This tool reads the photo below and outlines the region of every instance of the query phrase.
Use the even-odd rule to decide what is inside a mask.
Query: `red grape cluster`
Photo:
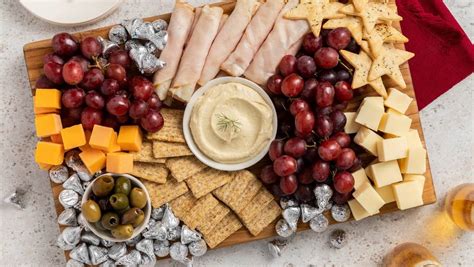
[[[347,64],[342,63],[337,50],[344,49],[355,51],[359,49],[346,28],[338,28],[330,31],[324,31],[320,37],[315,37],[312,33],[308,33],[304,38],[302,50],[296,56],[288,55],[283,57],[278,67],[279,73],[271,76],[267,82],[267,89],[272,96],[278,113],[279,126],[278,133],[278,139],[273,141],[269,150],[269,157],[274,163],[263,167],[260,178],[263,182],[268,185],[274,194],[280,196],[287,196],[294,195],[296,199],[302,202],[311,202],[314,198],[313,189],[317,183],[326,183],[333,186],[335,193],[333,199],[337,204],[343,204],[350,198],[354,183],[354,179],[351,173],[361,167],[361,162],[352,148],[351,137],[343,131],[347,120],[343,112],[349,102],[353,97],[353,92],[350,84],[352,70],[347,68]]]
[[[116,128],[123,124],[132,123],[139,124],[145,130],[149,132],[155,132],[161,129],[164,123],[160,110],[162,106],[162,102],[156,94],[152,82],[143,76],[137,75],[127,51],[120,49],[114,50],[107,55],[102,55],[102,44],[94,37],[87,37],[79,43],[69,33],[59,33],[54,36],[52,40],[53,53],[45,55],[43,59],[43,67],[44,75],[39,78],[36,83],[36,88],[62,88],[62,105],[61,116],[64,128],[81,122],[85,130],[91,130],[95,124]]]

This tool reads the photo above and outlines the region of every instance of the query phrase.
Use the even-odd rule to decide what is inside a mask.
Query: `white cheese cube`
[[[423,194],[423,192],[425,181],[426,180],[425,176],[421,175],[410,174],[407,174],[403,175],[403,181],[405,182],[412,181],[416,181],[420,183],[421,187],[420,186],[421,191],[420,194]]]
[[[380,188],[377,188],[375,189],[378,194],[379,194],[386,204],[396,201],[393,191],[392,185],[388,185]]]
[[[355,121],[356,122],[369,128],[377,132],[383,113],[384,115],[383,98],[381,97],[366,97],[362,102],[359,108]]]
[[[397,204],[397,207],[401,210],[409,209],[410,208],[423,205],[422,193],[422,189],[420,181],[408,181],[406,182],[401,182],[393,185],[393,190]]]
[[[400,115],[404,115],[404,114],[397,111],[391,108],[387,108],[385,113],[390,114]]]
[[[356,221],[363,219],[370,216],[370,215],[360,204],[356,199],[353,199],[347,202],[351,210],[352,215]]]
[[[405,135],[407,139],[408,147],[411,148],[419,147],[423,147],[418,131],[415,129],[410,129],[406,135]]]
[[[402,115],[390,114],[384,113],[381,119],[378,129],[379,130],[385,133],[394,134],[392,135],[402,136],[408,133],[409,130],[411,125],[412,121],[408,116]]]
[[[393,109],[403,114],[405,113],[413,99],[407,95],[394,88],[389,88],[388,91],[388,96],[384,103],[386,107],[392,108]]]
[[[355,120],[357,113],[355,112],[344,112],[344,114],[346,117],[346,123],[344,127],[344,131],[348,134],[352,134],[357,132],[360,128],[361,127],[360,124],[356,123]]]
[[[351,173],[354,179],[354,189],[357,190],[360,186],[361,185],[365,182],[369,182],[369,181],[366,174],[364,169],[362,168],[356,171]]]
[[[407,157],[399,160],[400,168],[401,173],[406,174],[424,174],[426,171],[426,151],[424,148],[420,147],[416,147],[414,148],[409,148],[408,151]]]
[[[378,159],[383,162],[384,161],[388,161],[397,159],[401,159],[407,157],[408,148],[407,141],[406,137],[402,136],[402,137],[391,138],[389,139],[385,139],[377,143],[377,149]]]
[[[384,139],[383,138],[371,130],[367,128],[363,127],[361,127],[354,138],[354,142],[362,147],[372,154],[372,155],[377,156],[377,143],[382,141]]]
[[[392,161],[382,162],[370,165],[368,168],[371,175],[368,177],[372,176],[372,180],[377,188],[383,187],[394,183],[402,181],[402,178],[398,164],[399,163],[395,160]]]
[[[378,193],[374,189],[369,182],[365,182],[360,186],[358,190],[354,191],[353,196],[366,211],[371,215],[373,215],[379,212],[379,210],[385,203]]]

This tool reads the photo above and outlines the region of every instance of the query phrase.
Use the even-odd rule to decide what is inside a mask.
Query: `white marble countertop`
[[[339,250],[328,247],[329,231],[319,234],[309,231],[299,233],[283,252],[282,258],[272,259],[267,249],[267,240],[259,241],[208,252],[204,257],[195,260],[195,266],[307,266],[311,264],[318,266],[373,266],[379,264],[384,254],[397,244],[409,241],[421,243],[431,250],[445,266],[472,266],[474,259],[474,234],[456,231],[440,214],[443,198],[448,189],[465,182],[473,181],[473,100],[474,75],[471,75],[421,111],[421,118],[430,158],[431,167],[438,198],[437,204],[401,212],[374,217],[358,222],[352,222],[330,227],[344,229],[349,234],[349,243]],[[62,31],[75,32],[116,23],[126,18],[145,17],[168,12],[173,8],[172,0],[127,1],[115,12],[104,20],[92,25],[68,28],[50,25],[35,18],[22,8],[18,1],[1,1],[0,6],[0,168],[0,194],[1,200],[18,187],[28,188],[25,210],[19,210],[0,202],[0,266],[63,266],[65,262],[63,252],[54,245],[59,233],[47,174],[36,167],[33,158],[33,151],[36,143],[30,92],[22,50],[24,44],[36,40],[50,38],[56,33]],[[446,3],[472,40],[474,35],[474,6],[471,0],[445,0]],[[195,0],[192,4],[199,5],[209,1]],[[166,259],[158,264],[174,264]]]

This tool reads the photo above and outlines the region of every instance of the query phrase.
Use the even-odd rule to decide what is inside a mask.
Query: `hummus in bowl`
[[[183,127],[186,141],[191,150],[198,159],[207,165],[216,169],[231,171],[243,169],[255,164],[265,156],[271,142],[276,137],[277,125],[276,111],[270,99],[265,91],[253,82],[242,78],[228,77],[221,77],[211,81],[196,91],[187,106],[184,114]]]

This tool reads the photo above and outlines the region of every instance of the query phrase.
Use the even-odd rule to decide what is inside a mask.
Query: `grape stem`
[[[344,64],[342,60],[339,59],[339,63],[352,75],[353,75],[353,70],[345,64]]]

